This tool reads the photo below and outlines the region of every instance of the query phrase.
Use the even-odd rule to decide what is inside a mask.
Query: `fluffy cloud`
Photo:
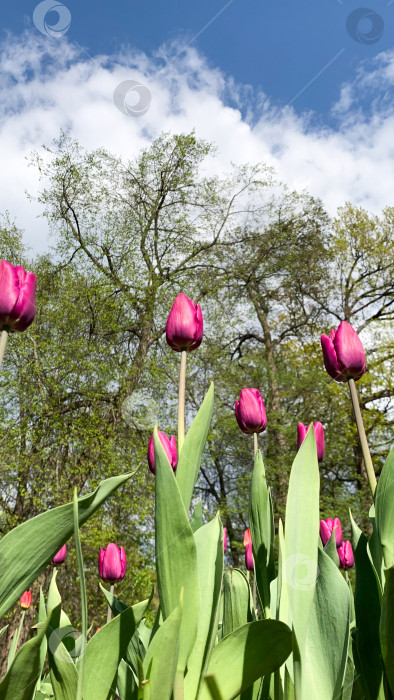
[[[91,59],[82,48],[69,42],[66,37],[55,39],[27,32],[18,38],[10,35],[0,46],[0,143],[3,165],[0,171],[0,211],[8,210],[25,232],[26,241],[37,249],[45,249],[49,237],[44,219],[37,219],[41,207],[27,200],[25,189],[34,196],[38,190],[37,172],[28,166],[27,159],[31,151],[50,144],[62,129],[72,134],[88,149],[104,147],[128,160],[162,131],[183,132],[195,128],[197,135],[218,144],[218,157],[209,167],[219,174],[232,163],[264,161],[275,168],[280,178],[292,188],[305,189],[322,199],[331,215],[346,199],[378,213],[386,205],[393,204],[394,178],[392,137],[394,122],[394,110],[391,99],[394,80],[394,52],[386,52],[359,67],[352,82],[342,86],[332,112],[338,127],[314,126],[310,114],[297,114],[294,107],[279,109],[263,94],[256,95],[250,86],[236,85],[232,79],[213,67],[192,47],[177,56],[177,45],[161,48],[153,58],[127,49],[115,56],[96,56]],[[129,116],[120,112],[114,105],[113,94],[117,85],[126,80],[134,80],[146,87],[151,95],[150,107],[143,116]],[[133,96],[138,99],[137,92],[130,92],[127,100],[131,109]]]

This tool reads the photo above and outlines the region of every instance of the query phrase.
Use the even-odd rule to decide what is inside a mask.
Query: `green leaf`
[[[223,583],[224,604],[223,623],[223,637],[225,637],[233,631],[249,622],[253,622],[253,615],[251,601],[251,594],[249,584],[246,577],[243,572],[237,569],[225,571]]]
[[[309,427],[308,432],[294,460],[290,476],[286,508],[285,529],[285,543],[286,557],[283,563],[282,574],[287,586],[288,599],[291,618],[300,656],[302,658],[308,633],[308,621],[313,602],[317,576],[318,543],[319,539],[319,471],[314,430]],[[294,656],[295,681],[297,694],[297,680],[299,671],[298,658]]]
[[[394,627],[394,566],[385,571],[385,587],[383,596],[381,617],[380,622],[380,633],[381,647],[383,659],[387,680],[391,690],[391,693],[394,697],[394,637],[393,633]]]
[[[257,587],[264,616],[269,618],[270,598],[270,584],[276,576],[274,558],[274,522],[271,495],[266,482],[263,460],[260,452],[258,449],[255,459],[251,487],[251,493],[249,515]]]
[[[48,564],[60,548],[73,534],[73,504],[69,503],[41,514],[23,523],[9,532],[0,542],[0,618],[8,611]],[[79,524],[83,524],[115,490],[129,479],[133,474],[122,475],[102,481],[94,492],[79,499]]]
[[[85,664],[83,686],[83,700],[107,700],[110,691],[115,692],[118,666],[136,629],[136,622],[133,609],[131,606],[115,617],[94,634],[86,646],[85,655]]]
[[[214,396],[214,386],[212,382],[199,410],[196,415],[191,426],[186,434],[183,446],[179,457],[176,475],[178,486],[182,497],[186,512],[189,511],[194,486],[197,480],[199,470],[212,416]]]
[[[375,503],[376,525],[378,534],[383,551],[384,560],[386,569],[391,568],[394,564],[394,449],[392,449],[384,465],[377,485]]]
[[[368,541],[368,553],[374,568],[375,573],[378,578],[380,586],[380,591],[383,591],[384,580],[384,570],[383,551],[376,528],[375,507],[376,506],[372,505],[369,512],[369,515],[373,529],[372,534]]]
[[[46,631],[47,620],[34,638],[29,640],[19,649],[11,666],[0,684],[0,700],[30,700],[33,698],[35,687],[41,673],[41,668],[40,649],[42,640],[45,635]]]
[[[271,673],[282,665],[292,650],[292,632],[284,623],[274,620],[262,620],[247,624],[235,630],[221,641],[213,650],[206,675],[212,677],[223,700],[231,700],[236,697],[260,678]],[[200,700],[211,700],[211,696],[206,679],[202,688]]]
[[[156,633],[147,651],[143,664],[144,680],[149,680],[149,695],[152,699],[169,700],[172,696],[174,681],[176,674],[178,655],[180,631],[183,607],[182,600],[183,594],[181,593],[179,605],[160,627]]]
[[[330,558],[335,564],[339,568],[340,563],[335,538],[335,534],[336,526],[331,534],[330,538],[324,547],[324,551]]]
[[[350,630],[351,604],[349,590],[344,578],[333,561],[323,550],[319,548],[318,567],[318,575],[312,607],[308,622],[308,631],[304,656],[302,660],[302,698],[319,698],[319,700],[331,700],[341,695],[347,660]]]
[[[117,689],[121,700],[138,700],[138,681],[131,667],[122,659],[120,662],[118,669],[117,682]]]
[[[382,670],[379,631],[379,623],[381,611],[379,585],[367,551],[368,541],[366,537],[358,527],[350,514],[352,530],[352,545],[354,554],[356,571],[356,582],[354,600],[356,621],[355,638],[357,653],[354,657],[357,672],[360,676],[367,698],[378,698],[382,692]]]
[[[202,503],[201,498],[197,503],[195,507],[192,515],[190,519],[190,523],[193,533],[195,533],[199,528],[203,526],[202,509]]]
[[[197,530],[194,535],[197,551],[197,558],[200,594],[200,610],[199,614],[196,640],[187,664],[188,670],[185,680],[185,697],[196,698],[202,675],[208,661],[209,655],[215,641],[217,631],[219,606],[221,591],[223,571],[223,529],[218,515],[213,520]]]
[[[51,681],[56,700],[73,700],[77,697],[78,675],[74,661],[76,657],[76,652],[75,635],[77,631],[70,625],[65,625],[62,616],[60,602],[50,613],[49,623],[46,632],[48,648],[48,660],[49,664]]]
[[[196,545],[175,476],[159,439],[155,427],[154,436],[156,472],[155,530],[156,563],[161,610],[164,620],[178,607],[181,589],[184,588],[184,608],[187,613],[183,615],[180,636],[179,664],[184,670],[196,638],[199,613],[200,595],[198,580]]]

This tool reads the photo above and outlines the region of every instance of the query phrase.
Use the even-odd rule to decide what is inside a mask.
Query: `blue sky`
[[[23,226],[38,230],[31,222],[22,185],[34,190],[36,183],[24,160],[30,151],[58,136],[60,128],[70,131],[88,148],[104,146],[123,155],[127,142],[127,156],[132,156],[162,129],[180,131],[196,129],[197,134],[218,142],[220,156],[216,168],[220,173],[230,161],[266,160],[291,187],[306,188],[324,200],[331,214],[346,198],[375,210],[394,203],[393,133],[394,47],[394,0],[371,2],[366,7],[355,0],[326,0],[318,3],[284,0],[269,3],[256,0],[239,0],[159,3],[155,0],[116,0],[103,2],[47,0],[43,3],[15,1],[1,4],[0,63],[0,149],[13,164],[3,188],[0,175],[0,211],[17,212]],[[127,81],[136,81],[149,98],[146,109],[139,114],[114,108],[113,90]],[[127,83],[129,92],[120,95],[132,105],[141,94]],[[60,21],[56,37],[52,28]],[[13,183],[19,183],[18,194]]]

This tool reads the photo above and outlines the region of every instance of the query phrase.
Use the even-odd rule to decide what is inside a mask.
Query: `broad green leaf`
[[[138,700],[138,680],[131,667],[122,659],[119,665],[117,679],[117,689],[121,700]]]
[[[199,528],[203,526],[202,509],[202,503],[201,498],[197,503],[195,507],[192,515],[190,519],[190,523],[193,533],[195,533]]]
[[[394,564],[394,448],[386,460],[381,473],[376,490],[375,505],[376,528],[383,551],[384,560],[386,569],[391,568]]]
[[[394,566],[385,571],[385,586],[382,604],[382,610],[380,622],[380,633],[381,647],[383,659],[387,680],[390,687],[392,696],[394,696],[394,636],[393,632],[394,628]]]
[[[83,700],[107,700],[110,691],[115,692],[118,666],[136,629],[136,623],[133,608],[130,607],[115,617],[94,634],[86,646],[85,655],[85,664],[83,686]]]
[[[23,523],[9,532],[0,540],[0,618],[8,611],[48,564],[60,548],[73,534],[73,502],[41,514]],[[129,474],[121,476],[114,477],[101,482],[95,492],[79,498],[79,524],[83,524],[116,489],[128,480],[133,474]]]
[[[184,670],[196,638],[200,599],[197,565],[197,555],[195,542],[175,476],[159,439],[155,427],[154,436],[156,473],[155,528],[156,563],[161,611],[165,620],[178,606],[181,589],[184,588],[184,607],[185,613],[182,618],[180,637],[179,666]]]
[[[247,624],[235,630],[221,641],[213,650],[206,675],[212,677],[223,700],[231,700],[236,697],[260,678],[273,672],[282,665],[292,650],[292,632],[284,623],[274,620],[262,620]],[[211,696],[206,679],[201,692],[200,700],[211,700]]]
[[[300,656],[302,660],[308,631],[308,622],[313,602],[317,576],[318,543],[319,537],[319,471],[314,430],[310,426],[308,432],[296,456],[291,470],[286,507],[285,532],[285,543],[286,557],[283,562],[282,575],[286,583],[291,618]],[[297,681],[299,672],[298,657],[294,654],[295,690],[297,695]]]
[[[357,653],[354,657],[357,672],[361,677],[361,682],[364,688],[367,698],[378,698],[382,692],[382,670],[379,632],[380,608],[380,593],[378,587],[378,582],[367,551],[368,540],[351,517],[352,531],[352,545],[354,554],[356,571],[356,582],[354,600],[356,621],[355,638]]]
[[[76,654],[75,636],[77,632],[71,625],[65,625],[62,620],[62,614],[60,602],[50,613],[49,623],[46,631],[48,650],[48,658],[51,682],[56,700],[74,700],[77,696],[78,674],[75,664]]]
[[[253,615],[251,601],[251,594],[249,584],[246,577],[243,572],[237,569],[225,571],[223,585],[224,604],[223,617],[223,637],[225,637],[233,631],[249,622],[253,622]]]
[[[380,586],[380,591],[383,591],[384,579],[384,570],[383,551],[376,528],[375,507],[376,506],[372,505],[369,512],[369,515],[373,529],[373,531],[368,541],[368,554],[373,565],[375,573],[378,578]]]
[[[36,684],[41,674],[41,668],[40,649],[42,640],[45,635],[46,631],[47,620],[34,638],[29,640],[19,649],[11,666],[0,684],[0,700],[30,700],[33,696]]]
[[[312,607],[308,622],[308,631],[304,655],[302,661],[302,698],[319,698],[319,700],[331,700],[341,695],[347,662],[350,628],[351,604],[348,586],[333,560],[323,550],[319,548],[318,567],[318,575]]]
[[[200,594],[200,610],[199,614],[196,640],[187,664],[188,670],[185,680],[185,697],[196,697],[202,675],[207,663],[211,649],[214,643],[217,631],[218,615],[223,573],[223,529],[218,515],[213,520],[197,530],[194,535],[197,551],[197,558]]]
[[[148,697],[153,699],[168,700],[172,697],[173,686],[176,674],[178,655],[180,631],[183,607],[182,602],[182,592],[181,599],[178,606],[159,628],[148,649],[143,663],[144,681],[149,680],[144,689],[144,698],[146,697],[145,688],[149,691]]]
[[[336,565],[338,568],[340,563],[335,538],[335,534],[336,526],[331,534],[330,538],[324,547],[324,551]]]
[[[177,483],[183,500],[186,512],[188,513],[194,487],[197,480],[199,470],[212,416],[214,395],[214,386],[212,382],[199,410],[196,415],[191,426],[187,432],[179,458],[176,474]]]
[[[271,496],[266,481],[263,460],[259,449],[255,458],[251,487],[251,493],[249,515],[257,587],[264,617],[269,617],[270,601],[270,584],[276,576],[274,558],[274,522]]]

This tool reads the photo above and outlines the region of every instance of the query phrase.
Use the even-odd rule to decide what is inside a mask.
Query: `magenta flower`
[[[313,425],[315,436],[317,451],[318,462],[322,462],[324,458],[325,446],[323,425],[317,420]],[[297,449],[299,449],[306,436],[309,426],[299,422],[297,427],[298,439],[298,445]]]
[[[18,331],[23,331],[31,324],[34,319],[36,311],[36,278],[33,272],[27,273],[23,267],[15,266],[3,259],[0,263],[0,330],[6,330],[11,332]]]
[[[59,565],[64,563],[66,556],[66,545],[65,543],[53,558],[51,562],[54,565]]]
[[[223,527],[223,544],[224,552],[226,552],[227,548],[227,528],[225,527]]]
[[[343,320],[336,331],[332,329],[329,336],[321,335],[321,342],[325,367],[329,375],[338,382],[344,382],[351,378],[357,380],[361,378],[366,371],[365,353],[361,342],[357,334],[350,324]]]
[[[354,564],[354,557],[352,547],[350,541],[344,541],[338,548],[338,552],[340,563],[340,567],[346,570],[351,568]]]
[[[166,325],[166,338],[167,342],[172,349],[178,352],[185,351],[192,351],[199,347],[201,343],[203,334],[203,320],[201,306],[197,305],[183,293],[179,293],[175,300],[169,314]]]
[[[175,473],[177,467],[178,459],[175,435],[169,439],[163,432],[158,430],[158,435],[161,443],[164,449],[168,459]],[[147,455],[149,468],[152,473],[155,474],[155,462],[154,439],[152,434],[148,446],[148,451]]]
[[[254,570],[254,566],[252,548],[252,543],[251,541],[246,545],[245,550],[245,564],[246,568],[249,572]]]
[[[22,609],[29,609],[31,605],[32,595],[31,591],[25,591],[20,598],[20,605]]]
[[[320,536],[324,547],[329,540],[334,529],[336,526],[335,534],[335,538],[336,546],[339,547],[341,546],[343,538],[341,524],[339,518],[329,518],[325,520],[320,520]]]
[[[112,584],[123,579],[126,571],[126,559],[125,552],[123,547],[119,547],[113,543],[109,543],[106,548],[100,549],[99,558],[99,574],[103,581],[108,581]]]
[[[239,400],[235,403],[235,415],[239,426],[242,432],[249,434],[260,433],[265,430],[267,423],[266,413],[263,399],[258,389],[254,388],[244,388],[241,391]]]

